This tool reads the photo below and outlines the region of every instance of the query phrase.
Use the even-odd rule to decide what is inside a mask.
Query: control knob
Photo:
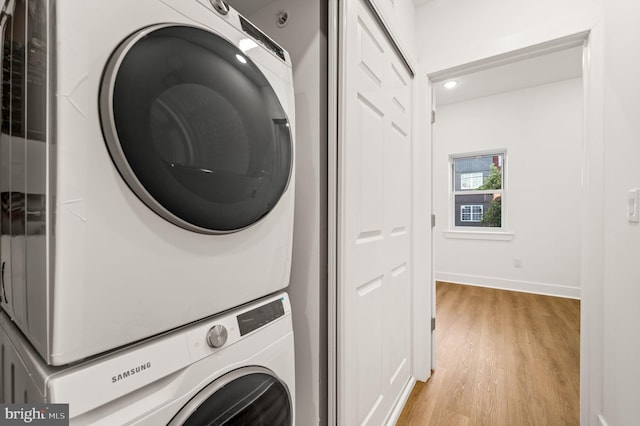
[[[215,325],[208,331],[206,340],[208,344],[213,348],[220,348],[226,343],[228,335],[227,329],[223,325],[217,324],[219,325]]]

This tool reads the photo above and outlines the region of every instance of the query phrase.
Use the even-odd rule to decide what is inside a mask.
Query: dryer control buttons
[[[222,325],[214,325],[209,331],[207,335],[207,342],[211,347],[216,348],[220,348],[226,343],[228,335],[227,329]]]

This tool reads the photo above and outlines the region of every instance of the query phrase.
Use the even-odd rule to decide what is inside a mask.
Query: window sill
[[[503,241],[508,241],[512,240],[514,236],[514,232],[504,231],[473,231],[449,230],[443,232],[445,238],[452,239],[488,240]]]

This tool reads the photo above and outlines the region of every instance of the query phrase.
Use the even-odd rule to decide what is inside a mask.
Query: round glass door
[[[100,112],[103,131],[111,157],[128,185],[145,204],[168,221],[189,230],[202,233],[225,233],[240,230],[257,222],[273,209],[287,188],[292,170],[293,148],[288,119],[274,91],[265,77],[255,64],[230,42],[208,31],[194,27],[173,25],[158,25],[141,31],[128,39],[114,52],[105,71],[100,96]]]
[[[267,369],[259,367],[247,367],[242,369],[231,372],[212,383],[193,398],[174,418],[168,425],[203,426],[291,426],[293,422],[291,401],[288,388]]]

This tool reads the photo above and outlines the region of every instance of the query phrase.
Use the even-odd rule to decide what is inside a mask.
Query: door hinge
[[[431,124],[434,124],[436,121],[436,113],[435,109],[432,109],[431,114]]]
[[[436,224],[436,218],[435,214],[432,214],[431,217],[431,227],[434,228]]]
[[[431,330],[432,332],[435,331],[436,325],[436,319],[434,316],[431,320]]]

